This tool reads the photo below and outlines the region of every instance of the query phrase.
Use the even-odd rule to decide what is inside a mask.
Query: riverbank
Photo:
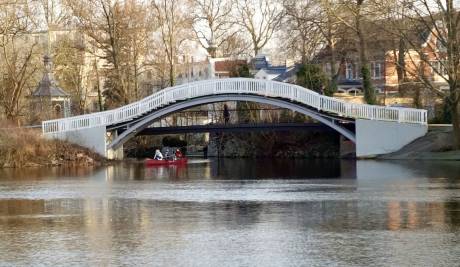
[[[424,136],[414,141],[396,152],[385,155],[378,156],[379,159],[394,160],[399,160],[403,159],[412,160],[456,160],[460,161],[460,150],[453,150],[452,135],[452,127],[447,125],[431,125],[428,133]]]
[[[28,129],[23,129],[13,128],[15,129],[0,130],[0,168],[12,168],[65,165],[70,166],[79,166],[100,165],[108,161],[91,150],[64,141],[43,139],[39,131]]]

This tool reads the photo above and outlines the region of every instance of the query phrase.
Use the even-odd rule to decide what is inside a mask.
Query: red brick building
[[[425,30],[419,30],[415,27],[405,47],[409,47],[409,42],[412,47],[405,50],[404,69],[404,82],[416,82],[421,73],[435,85],[442,89],[447,88],[444,79],[439,75],[444,73],[443,64],[438,60],[443,57],[444,49],[441,44],[433,33]],[[370,71],[372,83],[378,92],[397,92],[399,87],[397,66],[398,62],[399,48],[399,39],[386,33],[378,26],[366,25],[367,41],[368,57],[370,64]],[[362,92],[362,79],[360,71],[358,48],[356,47],[357,42],[352,38],[356,36],[352,33],[342,35],[353,37],[351,38],[343,38],[337,42],[336,49],[336,60],[335,67],[338,72],[338,92],[347,93],[358,93]],[[327,46],[317,55],[315,59],[317,63],[321,64],[326,74],[331,75],[330,50]],[[420,60],[420,54],[425,55],[430,63]]]

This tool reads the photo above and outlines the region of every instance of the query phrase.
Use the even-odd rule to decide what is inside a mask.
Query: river
[[[284,160],[280,161],[227,159],[223,160],[193,160],[185,167],[146,168],[140,163],[125,163],[95,168],[32,168],[19,170],[9,169],[0,170],[0,266],[133,266],[405,266],[460,266],[460,162],[429,162]]]

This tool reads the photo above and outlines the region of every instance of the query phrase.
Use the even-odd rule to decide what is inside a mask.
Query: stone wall
[[[208,147],[208,157],[231,157],[235,158],[242,157],[249,157],[253,158],[264,157],[293,158],[340,158],[340,142],[339,135],[334,132],[310,132],[306,133],[298,132],[266,132],[262,133],[215,133],[210,135],[210,141]]]

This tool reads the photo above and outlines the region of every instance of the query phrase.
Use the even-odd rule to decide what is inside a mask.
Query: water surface
[[[126,164],[97,168],[62,168],[7,170],[0,170],[0,266],[21,265],[25,266],[54,265],[96,266],[119,265],[182,266],[456,266],[460,259],[460,164],[455,162],[433,162],[317,161],[295,160],[276,161],[256,160],[228,160],[218,161],[194,160],[186,167],[162,167],[146,168],[141,164]]]

